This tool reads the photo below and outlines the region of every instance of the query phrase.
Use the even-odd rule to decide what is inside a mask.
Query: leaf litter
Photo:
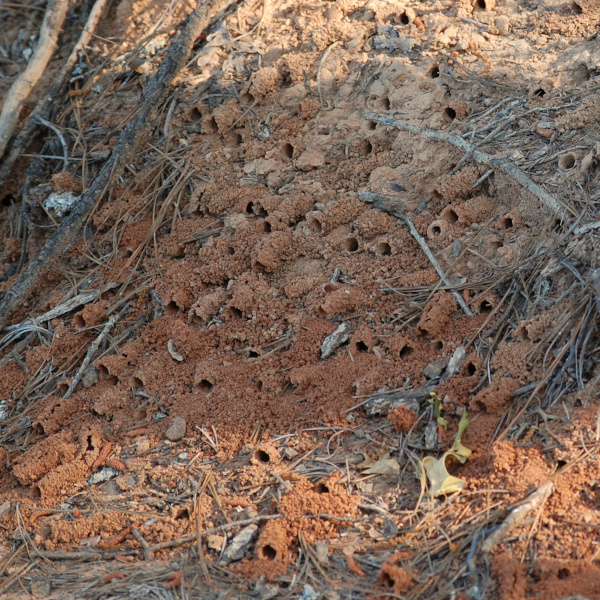
[[[79,197],[95,182],[124,126],[137,112],[141,95],[181,29],[187,6],[142,0],[119,4],[98,23],[98,37],[88,38],[68,88],[60,93],[34,161],[20,140],[1,166],[2,298],[20,298],[6,322],[0,361],[2,549],[0,592],[103,598],[205,594],[214,590],[233,595],[352,596],[558,598],[575,593],[595,598],[598,578],[597,429],[597,152],[597,7],[591,2],[567,7],[440,3],[432,9],[386,2],[237,3],[194,41],[193,53],[153,115],[149,132],[119,178],[106,184],[81,235],[25,297],[17,284],[61,221],[42,209],[50,198]],[[5,5],[0,27],[11,46],[2,52],[0,99],[28,61],[27,36],[17,5]],[[41,96],[64,59],[62,47],[34,95]],[[86,29],[85,15],[73,17],[68,28]],[[335,335],[321,360],[322,343]]]

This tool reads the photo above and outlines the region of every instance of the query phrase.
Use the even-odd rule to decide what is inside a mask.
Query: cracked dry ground
[[[107,598],[483,598],[600,598],[597,317],[598,82],[597,2],[455,1],[315,0],[236,4],[202,35],[135,159],[98,205],[81,238],[49,271],[11,320],[14,325],[35,317],[41,329],[4,338],[0,345],[0,593],[2,597]],[[103,165],[191,4],[120,0],[105,15],[53,117],[66,136],[70,166],[47,157],[39,163],[23,209],[23,185],[30,158],[25,155],[0,192],[0,293],[6,293],[62,220],[47,204],[51,194],[82,193]],[[1,62],[0,100],[24,64],[28,40],[39,28],[43,4],[0,6],[6,62]],[[517,167],[566,208],[557,214],[502,168],[486,165],[451,144],[365,119],[364,110],[396,117],[418,127],[456,135]],[[451,447],[465,411],[472,420],[461,439],[472,453],[463,465],[448,459],[448,469],[465,487],[445,498],[422,493],[418,469],[424,456],[438,458]],[[73,6],[56,55],[25,112],[30,111],[62,63],[85,20],[87,6]],[[552,492],[485,553],[484,544],[515,506],[552,479]],[[86,353],[113,315],[120,315],[70,398],[63,399]],[[25,154],[63,155],[57,137],[42,130]],[[413,222],[448,277],[444,283],[408,228]],[[338,328],[347,334],[324,360],[321,345]],[[80,294],[80,300],[65,313],[42,316]]]

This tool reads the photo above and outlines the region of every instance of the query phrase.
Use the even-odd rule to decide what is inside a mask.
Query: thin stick
[[[11,151],[4,161],[0,170],[0,187],[12,171],[12,167],[31,138],[38,125],[31,115],[39,115],[44,118],[48,117],[51,109],[56,105],[56,99],[60,94],[67,76],[71,73],[73,67],[79,59],[79,52],[88,44],[101,17],[105,6],[109,0],[96,0],[77,43],[73,48],[66,62],[55,79],[50,89],[38,103],[34,110],[24,123],[14,143]]]
[[[279,514],[273,515],[266,515],[248,519],[241,520],[225,524],[221,526],[205,530],[201,533],[206,536],[239,526],[245,526],[267,520],[281,518],[285,515]],[[158,543],[150,547],[150,550],[154,552],[159,550],[181,546],[181,545],[195,541],[197,536],[195,535],[190,535],[172,540]]]
[[[72,394],[90,363],[94,355],[102,342],[111,331],[116,323],[125,313],[130,308],[127,304],[122,310],[110,317],[105,326],[99,335],[90,346],[80,367],[63,398],[63,400],[67,400]]]
[[[40,32],[37,46],[31,59],[26,68],[13,84],[5,98],[0,115],[0,158],[4,153],[7,145],[15,130],[23,104],[42,75],[56,47],[57,42],[69,5],[69,0],[54,0],[48,4]]]
[[[511,511],[508,516],[498,528],[484,540],[481,548],[484,553],[488,554],[495,546],[499,544],[509,531],[523,521],[527,515],[544,503],[554,490],[554,484],[550,479],[537,488],[526,500]]]
[[[365,111],[362,115],[369,120],[378,122],[436,140],[450,143],[467,152],[471,152],[474,159],[481,163],[501,170],[513,177],[524,187],[537,197],[541,202],[560,216],[565,217],[568,210],[573,216],[577,216],[574,210],[563,205],[541,187],[530,179],[514,165],[502,159],[491,156],[479,150],[461,138],[451,134],[428,129],[422,129],[401,120]]]
[[[136,540],[141,544],[144,560],[151,561],[153,557],[153,554],[147,541],[143,537],[139,531],[134,527],[130,526],[131,533]]]
[[[408,216],[403,215],[399,213],[391,213],[397,218],[405,222],[405,223],[409,228],[411,234],[415,239],[435,269],[445,285],[451,287],[452,285],[423,238],[418,232],[414,225]],[[474,316],[474,314],[468,306],[461,295],[455,290],[450,291],[454,296],[457,302],[463,311],[468,316]]]
[[[322,106],[323,102],[321,83],[321,75],[323,66],[332,49],[341,44],[341,41],[336,41],[329,46],[324,52],[320,61],[317,73],[317,79],[319,100]]]
[[[153,121],[151,116],[156,107],[165,97],[169,93],[172,81],[183,66],[197,37],[209,23],[211,18],[221,10],[231,0],[205,0],[200,2],[188,18],[181,34],[172,45],[157,72],[144,91],[143,99],[135,117],[127,125],[120,135],[114,150],[95,179],[57,231],[31,262],[23,275],[5,294],[0,304],[0,327],[4,326],[14,310],[27,298],[37,284],[41,276],[54,261],[77,240],[84,225],[92,211],[115,179],[119,178],[135,155],[142,140]]]
[[[47,120],[42,117],[38,115],[34,115],[34,119],[45,126],[53,131],[58,137],[60,142],[63,149],[63,171],[67,171],[69,163],[69,159],[68,148],[65,140],[61,130],[56,126]]]

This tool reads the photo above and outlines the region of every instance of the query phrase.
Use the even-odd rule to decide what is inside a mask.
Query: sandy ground
[[[38,329],[4,330],[0,353],[0,598],[16,598],[382,598],[600,598],[600,497],[597,296],[600,127],[598,3],[592,0],[532,2],[505,0],[398,2],[389,0],[263,1],[236,4],[200,37],[134,161],[103,198],[78,241],[49,272],[12,319],[14,326],[36,317]],[[80,195],[97,175],[192,4],[154,0],[120,0],[110,6],[56,108],[53,121],[64,134],[70,162],[63,168],[63,147],[53,130],[41,130],[0,192],[0,294],[7,292],[63,219],[47,204],[52,193]],[[0,101],[25,65],[46,5],[0,3]],[[90,9],[88,3],[72,8],[57,52],[23,114],[31,111],[70,51]],[[119,315],[70,398],[63,399],[91,345],[113,315]],[[41,154],[26,199],[22,187],[33,156]],[[82,294],[70,310],[44,320],[43,314]],[[434,486],[453,483],[460,492],[432,496]],[[364,112],[398,119],[396,128]],[[337,339],[326,353],[321,346],[332,333]],[[459,422],[471,420],[457,445]]]

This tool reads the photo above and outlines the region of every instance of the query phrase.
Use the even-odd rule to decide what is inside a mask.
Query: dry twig
[[[390,117],[369,112],[364,112],[363,116],[369,120],[379,122],[406,131],[436,140],[448,142],[465,151],[472,153],[473,158],[478,162],[501,170],[513,177],[524,187],[533,194],[545,205],[561,217],[565,217],[567,211],[576,216],[578,215],[572,210],[564,206],[540,186],[527,177],[524,173],[512,164],[502,159],[491,156],[477,149],[460,137],[444,132],[427,129],[422,129],[407,122]]]
[[[229,0],[205,0],[191,13],[180,36],[171,46],[168,53],[156,74],[145,89],[143,100],[134,119],[130,121],[120,135],[114,150],[98,175],[54,235],[31,262],[23,275],[6,293],[0,304],[0,327],[4,325],[14,310],[31,293],[41,276],[55,259],[75,242],[91,212],[115,179],[119,177],[133,158],[145,133],[152,122],[151,114],[168,93],[172,81],[183,66],[197,37],[208,24],[212,16],[220,11]]]
[[[56,105],[56,100],[62,90],[65,80],[70,74],[79,57],[79,53],[90,41],[108,0],[96,0],[81,34],[79,39],[49,90],[38,103],[34,110],[26,120],[17,137],[10,152],[0,168],[0,187],[12,171],[12,168],[22,151],[28,144],[38,125],[33,115],[44,118],[48,118],[51,109]]]
[[[10,139],[14,133],[23,104],[42,75],[54,51],[69,5],[69,0],[55,0],[48,5],[40,31],[38,43],[28,66],[12,85],[4,101],[0,115],[0,157],[3,155]]]
[[[482,547],[482,551],[487,554],[498,544],[499,544],[509,531],[523,521],[527,515],[544,503],[554,490],[554,484],[550,479],[537,488],[527,499],[512,510],[508,516],[498,528],[484,540]]]

